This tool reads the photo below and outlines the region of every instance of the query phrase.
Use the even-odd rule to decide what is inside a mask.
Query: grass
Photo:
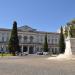
[[[4,54],[0,53],[0,56],[13,56],[12,54],[6,53],[2,53]]]

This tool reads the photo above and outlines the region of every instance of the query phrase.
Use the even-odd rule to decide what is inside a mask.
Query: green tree
[[[61,25],[61,29],[59,42],[59,49],[60,53],[64,53],[65,51],[65,42],[64,38],[63,29]]]
[[[75,38],[75,26],[73,25],[70,26],[70,32],[69,30],[70,36],[71,38]]]
[[[19,43],[17,30],[17,22],[15,20],[13,23],[13,27],[11,33],[10,39],[8,44],[8,48],[9,52],[13,54],[14,56],[15,54],[15,52],[20,52],[20,48]]]
[[[66,39],[68,36],[68,31],[66,27],[64,33]]]
[[[44,52],[48,52],[48,48],[47,37],[47,33],[45,36],[44,47]]]

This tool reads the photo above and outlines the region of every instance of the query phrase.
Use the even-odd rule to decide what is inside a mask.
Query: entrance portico
[[[35,52],[35,46],[33,45],[22,45],[21,48],[21,52],[28,52],[30,54],[34,54]]]

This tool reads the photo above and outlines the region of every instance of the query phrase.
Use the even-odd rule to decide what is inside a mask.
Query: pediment
[[[26,25],[22,26],[17,28],[20,30],[25,31],[36,31],[36,29],[34,29]]]

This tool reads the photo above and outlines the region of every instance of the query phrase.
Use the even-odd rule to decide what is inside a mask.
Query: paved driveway
[[[49,60],[45,59],[49,56],[42,56],[28,55],[30,56],[18,57],[6,57],[0,58],[0,75],[75,75],[75,60]]]

